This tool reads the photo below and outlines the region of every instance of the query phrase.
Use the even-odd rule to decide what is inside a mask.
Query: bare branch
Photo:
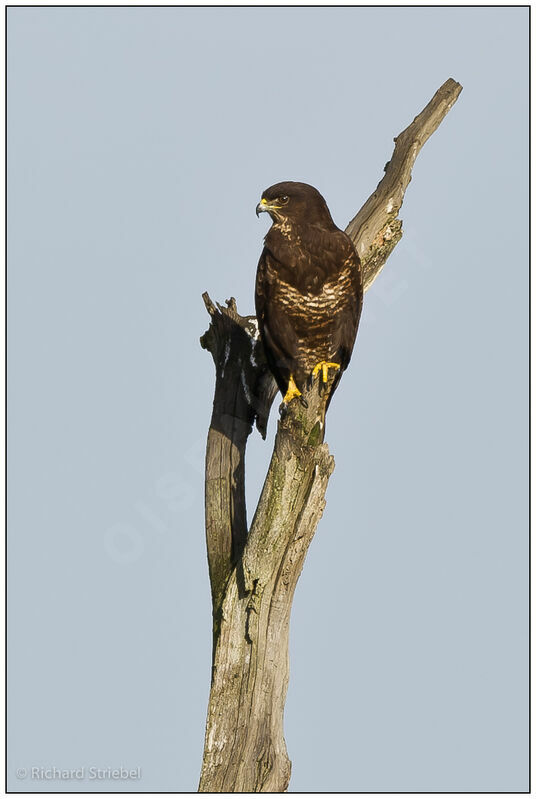
[[[416,158],[422,147],[439,125],[457,99],[462,90],[462,86],[450,77],[438,90],[432,99],[423,110],[404,131],[395,138],[395,146],[391,159],[385,167],[385,174],[375,190],[357,214],[349,223],[345,231],[353,241],[361,260],[364,273],[364,286],[366,291],[380,272],[388,257],[402,236],[402,222],[398,217]]]

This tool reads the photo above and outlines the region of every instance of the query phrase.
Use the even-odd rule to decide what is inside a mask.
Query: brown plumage
[[[328,403],[351,357],[362,307],[363,289],[360,261],[350,238],[335,225],[323,196],[311,185],[295,182],[281,182],[263,192],[257,211],[267,211],[274,221],[265,238],[265,245],[258,264],[256,284],[256,312],[269,366],[287,402],[302,392],[317,365],[327,362],[331,385]],[[318,380],[324,379],[320,367]]]

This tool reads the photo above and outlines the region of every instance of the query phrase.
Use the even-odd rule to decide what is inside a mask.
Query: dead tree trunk
[[[270,408],[278,390],[266,366],[255,317],[239,315],[233,298],[224,307],[214,305],[206,293],[203,298],[212,320],[209,329],[201,339],[202,346],[211,352],[216,366],[216,388],[206,456],[206,534],[213,607],[213,663],[204,752],[199,792],[283,792],[289,784],[291,766],[283,737],[283,713],[289,676],[288,633],[293,594],[311,540],[325,506],[325,490],[335,464],[326,444],[322,442],[324,402],[316,384],[306,395],[307,408],[298,402],[290,403],[278,426],[272,458],[250,531],[246,522],[244,457],[247,440],[255,422],[264,438]],[[398,137],[383,179],[347,228],[363,264],[366,289],[370,286],[403,234],[398,214],[417,154],[455,102],[462,87],[451,78],[442,85],[427,106]]]

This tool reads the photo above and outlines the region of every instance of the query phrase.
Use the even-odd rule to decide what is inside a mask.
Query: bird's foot
[[[287,391],[283,399],[283,403],[287,404],[295,397],[301,397],[302,394],[297,387],[294,380],[293,376],[291,374],[289,381]]]
[[[320,361],[314,368],[311,375],[313,380],[315,379],[320,371],[322,371],[322,383],[327,383],[328,379],[328,372],[330,368],[337,370],[341,369],[340,364],[334,362],[324,361]]]

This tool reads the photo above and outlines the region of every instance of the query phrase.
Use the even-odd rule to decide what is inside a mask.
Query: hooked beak
[[[266,199],[262,198],[258,205],[256,207],[256,216],[258,217],[261,212],[267,211],[269,207],[267,202]]]
[[[256,208],[256,212],[257,218],[261,212],[265,212],[276,211],[282,207],[282,206],[270,203],[263,197],[260,202]]]
[[[274,219],[277,218],[277,211],[284,206],[279,205],[275,205],[275,203],[270,203],[263,197],[255,210],[256,215],[262,214],[263,211],[268,211],[269,214],[272,210],[274,212],[269,215]]]

